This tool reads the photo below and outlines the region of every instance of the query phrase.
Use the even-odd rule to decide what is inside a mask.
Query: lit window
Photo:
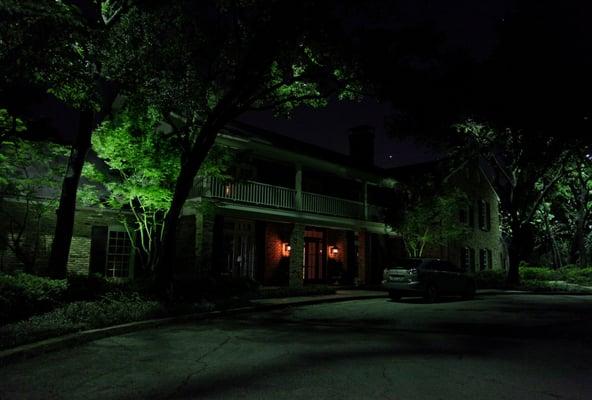
[[[129,277],[129,271],[131,247],[131,242],[126,232],[120,231],[113,231],[109,231],[107,248],[106,267],[106,277],[125,278]]]

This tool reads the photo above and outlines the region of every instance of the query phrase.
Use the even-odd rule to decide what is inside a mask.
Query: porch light
[[[282,250],[283,256],[287,257],[290,256],[291,247],[289,243],[283,243],[283,248]]]
[[[330,249],[330,254],[335,257],[339,252],[339,251],[338,247],[334,246],[331,246]]]

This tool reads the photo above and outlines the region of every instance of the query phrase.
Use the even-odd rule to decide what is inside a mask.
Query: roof
[[[228,134],[261,142],[272,146],[334,163],[378,175],[389,177],[391,176],[388,170],[374,165],[366,165],[356,162],[348,155],[318,146],[297,140],[278,133],[257,127],[238,121],[234,121],[224,129]]]

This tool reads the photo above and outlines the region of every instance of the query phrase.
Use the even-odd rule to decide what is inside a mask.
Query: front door
[[[318,282],[324,280],[324,275],[322,259],[323,254],[322,253],[323,246],[322,245],[322,240],[317,238],[305,238],[303,276],[305,282]]]

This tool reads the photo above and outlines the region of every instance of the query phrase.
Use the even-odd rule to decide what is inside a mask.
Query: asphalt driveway
[[[0,369],[0,399],[124,399],[147,398],[174,399],[453,399],[591,399],[592,392],[592,296],[536,295],[511,295],[481,296],[472,301],[448,300],[432,305],[410,298],[397,303],[384,298],[304,306],[164,327],[99,340],[66,350],[42,355]]]

